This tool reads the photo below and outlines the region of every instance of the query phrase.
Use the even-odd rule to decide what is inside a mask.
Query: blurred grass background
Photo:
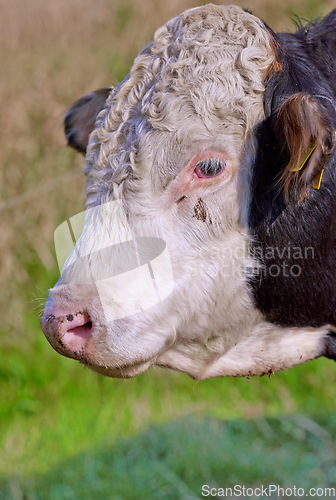
[[[201,484],[208,483],[224,487],[241,482],[250,486],[274,482],[296,486],[336,485],[335,434],[336,430],[335,407],[336,369],[332,362],[322,359],[273,376],[248,380],[223,379],[195,382],[182,374],[153,369],[132,381],[106,379],[55,353],[48,344],[39,328],[39,319],[47,293],[58,277],[53,245],[53,230],[66,218],[82,210],[84,189],[83,158],[65,147],[62,119],[67,107],[80,96],[94,89],[116,83],[127,73],[137,52],[150,40],[155,29],[185,9],[206,3],[193,0],[28,0],[0,0],[0,282],[1,286],[0,305],[0,499],[186,499],[201,498]],[[294,29],[290,16],[296,13],[308,19],[325,14],[335,6],[334,0],[284,0],[280,3],[266,0],[238,0],[237,4],[250,9],[276,30]]]

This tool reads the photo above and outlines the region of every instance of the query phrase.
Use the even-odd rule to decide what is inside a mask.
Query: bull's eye
[[[222,173],[225,168],[225,162],[223,159],[215,158],[204,159],[199,161],[196,165],[195,171],[196,175],[200,178],[208,178],[215,177]]]

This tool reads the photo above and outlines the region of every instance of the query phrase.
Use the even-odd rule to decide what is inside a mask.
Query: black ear
[[[275,54],[275,61],[265,79],[264,106],[265,120],[256,127],[255,136],[255,158],[250,170],[251,199],[249,221],[251,227],[258,227],[264,220],[273,223],[289,203],[297,204],[309,196],[319,195],[317,189],[324,169],[334,168],[336,158],[336,146],[335,142],[336,116],[335,55],[336,11],[323,20],[310,23],[295,33],[271,33]]]
[[[272,33],[278,67],[268,74],[265,83],[264,104],[265,114],[269,127],[273,128],[272,146],[278,169],[276,181],[287,199],[299,200],[307,196],[312,185],[318,187],[322,172],[335,148],[336,106],[336,81],[335,77],[336,63],[336,9],[325,18],[313,21],[302,27],[295,33]]]
[[[95,91],[82,97],[73,104],[66,114],[64,120],[64,129],[68,145],[81,152],[85,154],[89,136],[94,128],[96,119],[99,113],[103,108],[106,100],[112,88],[104,88]]]
[[[280,187],[283,188],[286,199],[301,199],[306,197],[311,187],[319,188],[323,171],[330,155],[335,147],[335,111],[331,101],[321,96],[312,96],[306,93],[297,93],[286,99],[276,113],[273,119],[273,124],[276,136],[282,144],[282,151],[284,155],[284,164],[277,181]]]
[[[335,138],[336,118],[335,108],[329,97],[313,97],[305,93],[297,93],[283,100],[282,104],[267,118],[257,126],[255,133],[255,159],[250,171],[250,181],[251,195],[249,221],[250,227],[256,227],[263,221],[268,220],[270,224],[279,216],[289,202],[296,204],[309,196],[318,187],[324,168],[331,168],[335,159],[333,154],[336,150]]]

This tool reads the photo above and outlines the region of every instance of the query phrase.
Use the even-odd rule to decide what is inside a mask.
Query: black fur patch
[[[279,202],[270,207],[268,196],[263,205],[270,213],[253,231],[252,255],[259,260],[260,266],[258,275],[250,283],[256,305],[264,314],[268,320],[283,326],[322,326],[326,324],[336,325],[336,165],[334,161],[324,176],[320,190],[313,193],[311,197],[300,205],[289,203],[273,221]]]
[[[325,340],[325,349],[323,353],[324,356],[330,359],[332,359],[336,361],[336,332],[330,332],[327,336]]]
[[[89,136],[94,128],[97,116],[104,106],[106,100],[111,90],[110,88],[103,88],[82,97],[73,104],[66,114],[64,120],[64,130],[69,147],[70,146],[80,152],[85,153],[86,151]]]
[[[251,255],[258,259],[260,266],[258,274],[250,283],[256,305],[263,313],[267,320],[283,326],[322,326],[326,324],[336,325],[336,151],[332,152],[326,162],[321,188],[317,190],[312,188],[307,199],[299,201],[295,199],[286,201],[278,181],[288,161],[288,151],[284,148],[283,139],[275,126],[278,110],[287,98],[301,91],[315,99],[332,127],[336,127],[336,9],[323,21],[309,24],[294,34],[276,34],[283,71],[273,74],[267,84],[265,94],[265,107],[266,119],[257,129],[257,151],[255,163],[252,167],[251,196],[249,215],[249,224],[252,243]],[[334,358],[336,353],[334,333],[328,339],[327,353]]]

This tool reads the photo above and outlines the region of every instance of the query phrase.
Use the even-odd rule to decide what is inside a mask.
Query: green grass
[[[336,432],[336,416],[326,416],[316,421],[298,415],[283,419],[261,419],[253,421],[238,420],[226,422],[216,419],[187,417],[162,425],[155,425],[133,438],[113,440],[109,437],[70,456],[65,457],[47,471],[26,476],[15,473],[7,483],[0,478],[0,498],[39,500],[58,500],[95,498],[104,499],[140,499],[190,500],[200,498],[202,485],[207,484],[211,487],[232,488],[236,485],[251,487],[274,484],[286,488],[295,486],[303,489],[335,487],[336,468],[334,439]]]

